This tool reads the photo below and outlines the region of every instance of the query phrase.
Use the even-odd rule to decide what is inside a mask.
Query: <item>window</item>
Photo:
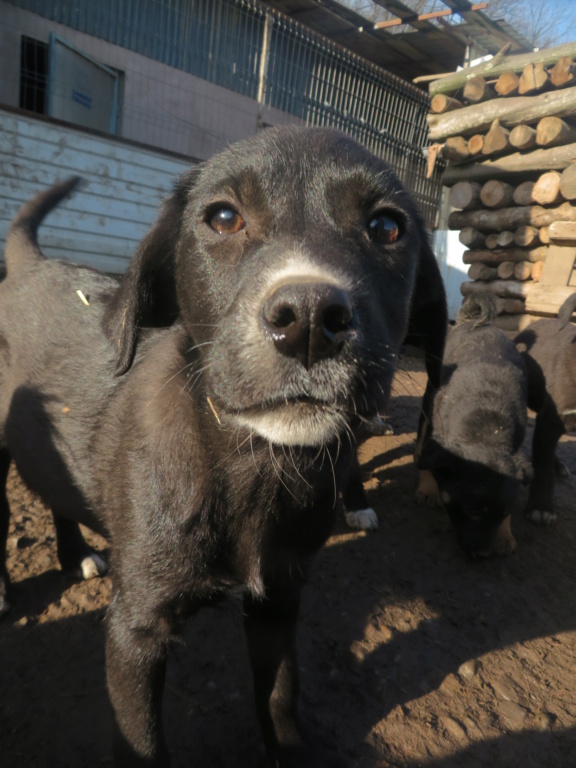
[[[22,35],[21,48],[20,91],[20,108],[42,114],[46,114],[46,99],[48,76],[48,44]]]
[[[119,132],[119,105],[122,73],[101,63],[52,33],[48,44],[25,36],[21,39],[20,108],[57,118],[75,124],[113,134]]]

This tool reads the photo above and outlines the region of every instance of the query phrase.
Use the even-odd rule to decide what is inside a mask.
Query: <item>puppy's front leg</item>
[[[556,521],[557,516],[553,509],[553,500],[555,473],[555,453],[559,439],[564,431],[564,425],[551,398],[547,397],[543,405],[537,413],[535,424],[532,447],[533,478],[531,483],[526,515],[532,522],[543,525],[550,525]]]
[[[121,599],[114,599],[109,609],[107,619],[106,664],[109,694],[115,712],[114,765],[118,768],[168,768],[170,760],[162,732],[161,705],[166,665],[166,637],[161,634],[162,622],[158,620],[144,625],[139,615],[137,623],[129,607],[123,607]]]
[[[244,624],[253,675],[256,706],[267,751],[274,765],[281,767],[299,764],[296,757],[302,754],[303,747],[297,724],[297,703],[299,692],[298,671],[296,657],[296,625],[300,600],[300,585],[293,583],[266,589],[266,598],[257,598],[247,594],[244,600]]]

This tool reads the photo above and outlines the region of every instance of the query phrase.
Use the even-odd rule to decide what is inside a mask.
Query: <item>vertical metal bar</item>
[[[263,109],[265,105],[266,97],[268,70],[270,54],[270,45],[272,29],[272,21],[271,14],[267,12],[265,18],[263,39],[262,40],[262,47],[260,53],[260,63],[258,77],[257,108],[256,130],[260,130],[263,126]]]

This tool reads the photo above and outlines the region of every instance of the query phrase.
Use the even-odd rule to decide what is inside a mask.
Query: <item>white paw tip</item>
[[[366,508],[366,509],[354,511],[349,511],[345,512],[345,519],[348,527],[363,530],[376,530],[378,527],[378,519],[376,513],[372,508]]]
[[[83,579],[86,580],[103,575],[108,571],[108,566],[105,560],[97,554],[93,553],[83,559],[80,566]]]

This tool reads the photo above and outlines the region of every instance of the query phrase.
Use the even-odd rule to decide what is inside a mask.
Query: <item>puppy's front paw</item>
[[[530,509],[526,511],[526,518],[537,525],[548,526],[555,524],[557,520],[557,513],[545,510]]]
[[[79,568],[79,575],[85,580],[104,575],[108,572],[108,564],[98,553],[94,552],[82,559]]]
[[[429,470],[421,470],[419,474],[419,484],[415,496],[415,502],[421,506],[426,506],[432,508],[441,506],[441,502],[438,487],[433,475]]]
[[[515,551],[517,544],[511,529],[511,517],[509,514],[502,522],[495,532],[492,544],[492,549],[495,554],[500,555],[506,555]]]
[[[378,519],[375,511],[371,508],[367,508],[361,510],[345,512],[345,519],[347,524],[350,528],[364,530],[378,530]]]

